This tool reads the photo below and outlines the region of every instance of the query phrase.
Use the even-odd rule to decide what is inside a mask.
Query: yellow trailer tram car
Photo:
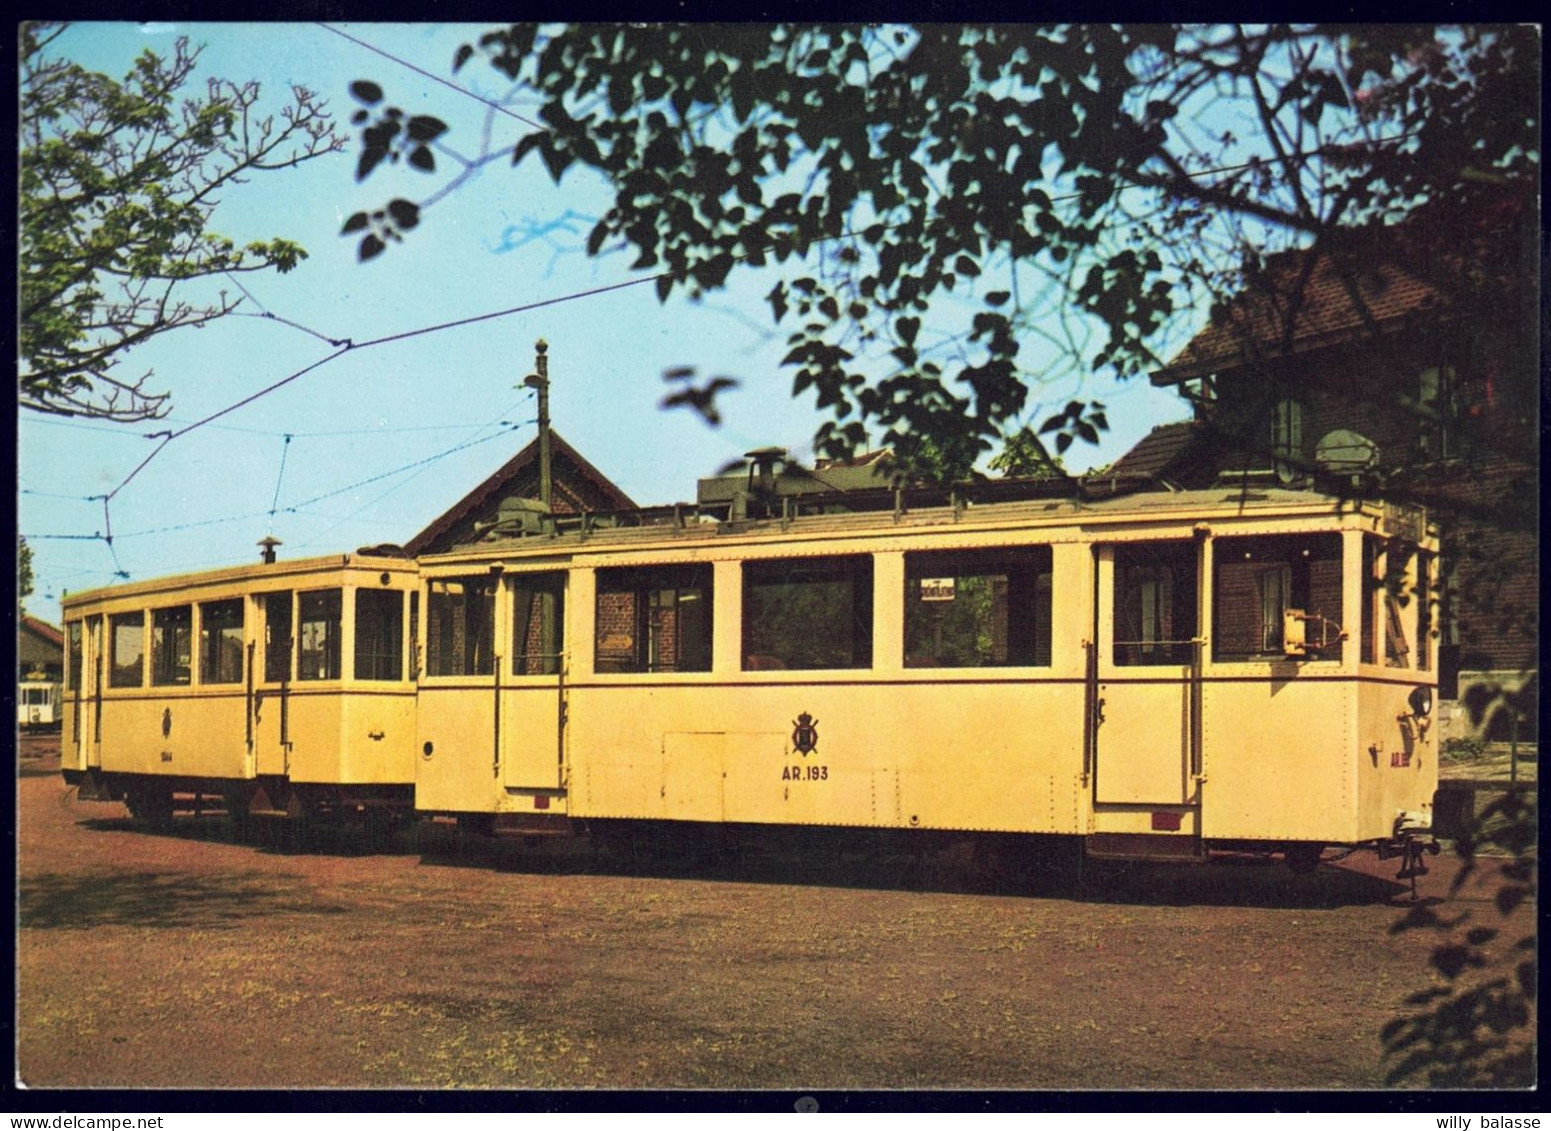
[[[235,793],[251,812],[393,804],[486,827],[582,829],[601,839],[647,828],[819,827],[922,835],[1037,834],[1078,838],[1091,855],[1201,857],[1214,848],[1282,852],[1293,866],[1313,866],[1325,846],[1369,845],[1415,858],[1429,833],[1439,765],[1433,724],[1436,537],[1415,509],[1279,488],[1148,493],[1091,501],[1063,498],[927,508],[573,528],[495,537],[415,560],[355,556],[255,566],[83,594],[67,600],[66,776],[160,816],[169,788]]]
[[[137,819],[164,827],[172,817],[175,796],[217,799],[238,821],[249,814],[308,816],[328,812],[366,812],[374,821],[406,813],[414,801],[416,700],[413,633],[418,610],[417,571],[412,559],[357,554],[246,566],[84,592],[65,599],[66,675],[62,764],[66,780],[80,785],[82,798],[123,799]]]

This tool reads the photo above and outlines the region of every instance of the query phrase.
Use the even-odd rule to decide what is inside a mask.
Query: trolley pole
[[[524,385],[537,390],[538,406],[538,428],[540,469],[539,498],[547,514],[552,512],[552,458],[548,392],[549,385],[547,351],[548,345],[544,339],[539,339],[535,345],[536,353],[535,372],[524,380]]]

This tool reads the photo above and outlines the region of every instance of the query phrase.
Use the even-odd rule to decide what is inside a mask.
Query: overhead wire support
[[[288,432],[284,437],[281,460],[273,497],[269,513],[271,521],[275,515],[289,448],[293,437]]]

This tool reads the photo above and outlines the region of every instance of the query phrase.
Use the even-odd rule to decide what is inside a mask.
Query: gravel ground
[[[232,844],[219,818],[181,818],[166,836],[136,830],[118,805],[82,802],[59,780],[56,758],[35,750],[19,776],[18,1079],[31,1087],[541,1089],[1378,1089],[1386,1086],[1380,1031],[1429,980],[1430,933],[1390,931],[1410,904],[1391,864],[1360,854],[1304,877],[1252,859],[1060,876],[1011,889],[957,853],[921,862],[796,852],[690,866],[608,864],[570,845],[460,844],[447,826],[422,826],[381,849],[339,832],[299,848],[278,835]],[[1496,921],[1487,888],[1444,901],[1453,864],[1446,853],[1423,882],[1423,897]],[[1536,912],[1527,904],[1515,916],[1527,931]]]

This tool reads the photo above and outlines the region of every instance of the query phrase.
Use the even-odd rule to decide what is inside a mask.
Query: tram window
[[[1051,659],[1052,560],[1049,546],[1034,546],[987,551],[910,553],[906,555],[905,667],[1049,666]]]
[[[494,607],[495,581],[487,576],[431,580],[428,584],[427,674],[433,676],[493,675]]]
[[[552,675],[558,673],[564,644],[564,601],[565,575],[560,573],[520,574],[513,578],[512,673],[516,675]]]
[[[1412,559],[1417,553],[1416,547],[1392,541],[1383,553],[1382,613],[1384,649],[1383,662],[1387,667],[1408,668],[1412,662],[1410,633],[1407,629],[1407,609],[1415,599],[1416,593],[1407,585],[1406,576]],[[1414,627],[1414,615],[1411,619]]]
[[[154,610],[152,614],[152,685],[189,685],[191,680],[192,606],[183,606]]]
[[[1342,552],[1339,534],[1219,538],[1214,545],[1213,656],[1218,661],[1283,658],[1283,613],[1290,608],[1304,611],[1308,659],[1333,660],[1341,659],[1342,591]]]
[[[205,684],[235,683],[243,680],[243,655],[244,601],[239,599],[203,603],[200,607],[200,683]]]
[[[1424,552],[1418,552],[1417,579],[1415,592],[1417,637],[1416,642],[1417,670],[1428,671],[1432,669],[1432,644],[1435,615],[1434,603],[1437,598],[1433,591],[1431,573],[1433,568],[1433,556]]]
[[[356,593],[354,677],[359,680],[395,681],[403,680],[403,593],[396,590],[357,589]]]
[[[601,672],[669,672],[710,671],[711,667],[711,635],[712,571],[709,564],[681,566],[602,569],[597,574],[596,669]]]
[[[267,595],[264,599],[265,607],[265,652],[264,677],[267,682],[284,682],[290,679],[292,631],[292,593],[287,592]]]
[[[68,689],[73,692],[79,692],[82,687],[82,670],[83,658],[81,622],[73,621],[66,624],[67,643],[67,671]]]
[[[873,572],[871,556],[789,559],[744,563],[742,670],[797,670],[869,668],[872,662]]]
[[[421,671],[421,657],[419,637],[419,595],[417,590],[409,594],[409,649],[410,671],[409,675],[411,680],[417,679]]]
[[[329,680],[341,678],[340,638],[341,632],[341,591],[336,589],[299,594],[299,637],[297,678],[301,680]]]
[[[1123,666],[1175,665],[1191,663],[1197,627],[1197,548],[1193,542],[1129,544],[1116,547],[1114,561],[1114,663]]]
[[[144,682],[144,614],[140,612],[112,615],[110,621],[113,648],[110,675],[110,685],[116,687],[141,687]]]

